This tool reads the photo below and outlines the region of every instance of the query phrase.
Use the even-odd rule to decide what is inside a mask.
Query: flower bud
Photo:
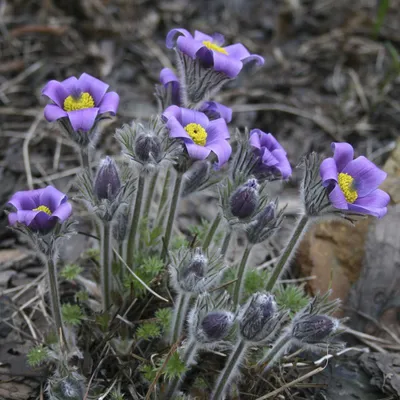
[[[94,187],[93,189],[94,193],[99,200],[105,199],[111,201],[115,199],[121,188],[121,183],[118,170],[116,165],[113,159],[107,156],[100,164],[94,183]]]
[[[231,312],[218,311],[214,311],[207,314],[202,321],[200,327],[199,331],[197,335],[199,341],[206,342],[213,342],[221,340],[226,337],[230,330],[233,324],[234,320],[234,316]]]
[[[206,276],[207,270],[207,259],[201,251],[201,249],[196,249],[195,253],[188,264],[182,268],[180,279],[180,286],[186,291],[190,292],[194,291],[200,281]]]
[[[57,378],[54,380],[50,380],[48,389],[49,395],[49,400],[83,400],[85,392],[85,388],[83,383],[83,379],[77,373],[73,373],[68,376],[64,378]]]
[[[259,186],[256,179],[249,179],[247,183],[241,186],[232,193],[230,200],[230,207],[232,215],[240,219],[244,219],[252,216],[256,209],[258,205],[259,201],[259,197],[258,190]]]
[[[207,160],[199,160],[195,161],[185,175],[185,179],[182,194],[183,197],[188,195],[202,188],[200,187],[205,184],[208,180],[210,176],[211,167],[211,163]]]
[[[240,333],[243,338],[248,341],[260,342],[266,339],[274,329],[276,325],[275,321],[275,317],[277,309],[277,305],[274,299],[274,296],[268,293],[257,293],[252,296],[247,304],[242,307],[240,321]]]
[[[307,343],[317,343],[322,341],[337,330],[338,326],[338,321],[334,319],[324,315],[307,315],[294,323],[292,330],[292,337],[302,342]]]
[[[161,158],[162,152],[161,145],[161,141],[159,137],[155,135],[151,134],[141,134],[137,136],[135,143],[135,154],[139,161],[143,163],[155,162],[153,161],[159,162]]]

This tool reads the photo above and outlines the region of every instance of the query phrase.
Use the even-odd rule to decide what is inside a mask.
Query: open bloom
[[[36,231],[49,231],[55,226],[57,222],[61,223],[70,217],[72,210],[72,206],[67,200],[67,196],[52,186],[47,186],[46,188],[34,190],[16,192],[9,201],[8,204],[14,207],[15,211],[10,213],[8,217],[10,225],[14,225],[18,222],[27,226]]]
[[[211,36],[198,31],[192,36],[186,29],[172,29],[168,34],[166,40],[166,46],[169,48],[177,47],[180,51],[193,59],[199,59],[205,68],[213,68],[215,71],[222,72],[230,78],[235,78],[242,69],[244,64],[253,61],[260,65],[264,65],[264,60],[260,55],[251,54],[243,45],[239,43],[223,47],[224,39],[223,35],[216,33]]]
[[[163,112],[163,117],[170,132],[170,137],[175,138],[182,139],[185,145],[190,158],[198,160],[206,159],[212,152],[218,157],[218,167],[220,167],[228,161],[232,151],[231,147],[227,141],[230,137],[228,128],[224,119],[220,118],[210,121],[204,113],[189,109],[174,106],[170,106]]]
[[[254,129],[250,131],[250,145],[254,147],[256,155],[259,157],[259,162],[257,169],[262,173],[264,172],[273,174],[279,172],[283,179],[290,177],[292,170],[285,151],[273,135],[269,133],[268,134],[258,129]]]
[[[116,114],[119,103],[119,97],[117,93],[113,92],[107,92],[109,85],[88,74],[84,73],[78,78],[71,77],[61,82],[54,80],[48,82],[41,93],[54,102],[46,106],[44,110],[44,114],[46,119],[51,122],[66,117],[68,117],[74,130],[87,132],[93,127],[98,116],[105,113]]]
[[[180,91],[181,91],[180,84],[179,80],[175,74],[172,70],[168,68],[164,68],[160,74],[160,81],[166,90],[170,90],[171,94],[171,101],[172,105],[183,106]],[[232,118],[232,109],[220,103],[213,101],[204,101],[199,108],[199,111],[203,112],[211,119],[224,118],[227,123],[231,122]]]
[[[344,209],[375,216],[379,218],[383,217],[387,212],[387,206],[390,200],[389,195],[377,187],[385,180],[387,174],[366,158],[362,156],[353,159],[354,155],[353,147],[347,143],[332,143],[332,149],[334,153],[333,158],[327,158],[321,163],[320,172],[322,183],[328,190],[329,194],[329,198],[333,206],[339,209]]]

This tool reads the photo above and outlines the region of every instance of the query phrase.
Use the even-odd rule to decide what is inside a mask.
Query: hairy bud
[[[187,291],[191,292],[197,287],[199,282],[206,276],[208,260],[205,256],[201,251],[201,249],[196,249],[195,253],[188,264],[185,266],[183,266],[180,277],[180,283],[182,288]]]
[[[214,342],[219,341],[226,337],[232,327],[234,320],[234,316],[232,313],[223,311],[212,311],[207,314],[202,321],[200,325],[200,328],[197,333],[197,339],[202,342]]]
[[[151,134],[141,134],[136,137],[135,143],[135,154],[138,160],[144,163],[154,162],[158,163],[161,159],[162,155],[162,150],[161,141],[159,137],[155,135]]]
[[[77,373],[72,373],[66,377],[49,380],[48,391],[50,400],[82,400],[84,396],[85,392],[85,388],[83,383],[83,379]]]
[[[259,197],[258,190],[259,186],[256,179],[249,179],[247,183],[241,186],[237,189],[233,193],[230,198],[230,206],[232,215],[240,219],[245,219],[251,217],[256,210],[259,202]]]
[[[338,326],[338,321],[334,319],[324,315],[307,315],[294,323],[292,329],[291,333],[293,338],[305,343],[316,343],[321,342],[337,330]]]
[[[100,164],[94,183],[94,187],[93,189],[94,193],[99,200],[105,199],[111,201],[115,199],[121,188],[121,183],[118,170],[116,165],[113,159],[107,156]]]

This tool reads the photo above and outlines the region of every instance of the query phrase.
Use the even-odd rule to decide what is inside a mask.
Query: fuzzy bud
[[[338,326],[338,322],[336,320],[324,315],[309,315],[302,318],[294,323],[292,329],[292,336],[293,338],[305,343],[317,343],[322,341],[337,330]]]
[[[100,164],[96,177],[94,181],[94,186],[93,190],[96,197],[100,200],[107,199],[105,200],[113,201],[119,192],[121,188],[121,183],[118,170],[116,165],[113,159],[107,156]]]
[[[207,270],[207,259],[202,252],[201,249],[196,249],[195,253],[188,264],[182,268],[180,279],[180,284],[182,288],[186,291],[190,292],[194,291],[200,281],[206,276]]]
[[[215,342],[221,340],[226,337],[232,327],[234,320],[234,316],[232,313],[223,311],[214,311],[207,314],[202,321],[197,336],[198,340],[204,342]]]
[[[240,333],[243,338],[248,341],[259,342],[267,339],[276,326],[275,318],[277,310],[277,305],[274,299],[274,296],[268,293],[257,293],[252,296],[247,304],[242,307],[240,321]]]
[[[259,197],[258,190],[259,186],[256,179],[249,179],[247,183],[241,186],[233,192],[230,198],[230,206],[232,215],[240,219],[243,219],[251,217],[257,208],[259,201]]]
[[[144,163],[159,162],[161,158],[162,154],[161,141],[159,137],[155,135],[151,134],[141,134],[137,136],[135,143],[135,154],[138,160]]]
[[[49,395],[49,400],[83,400],[85,392],[85,388],[83,383],[83,379],[76,373],[72,373],[72,374],[64,378],[57,378],[54,380],[50,380],[48,389]]]

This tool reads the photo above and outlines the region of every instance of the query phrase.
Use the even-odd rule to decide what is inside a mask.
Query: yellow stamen
[[[358,193],[354,187],[354,179],[353,177],[346,173],[339,173],[338,178],[338,182],[341,189],[345,197],[347,202],[351,204],[355,202],[356,201],[358,197]]]
[[[207,137],[207,133],[205,129],[199,124],[195,123],[190,123],[184,127],[185,130],[192,139],[194,143],[201,146],[205,146]]]
[[[32,211],[42,211],[49,215],[50,215],[52,214],[51,210],[46,206],[42,205],[38,207],[33,209]]]
[[[203,45],[204,45],[209,49],[223,54],[228,55],[228,53],[223,47],[219,46],[216,44],[210,41],[203,41]]]
[[[66,98],[64,102],[64,110],[68,112],[78,110],[89,108],[93,108],[95,105],[93,97],[87,92],[83,92],[79,97],[75,97],[71,95]]]

